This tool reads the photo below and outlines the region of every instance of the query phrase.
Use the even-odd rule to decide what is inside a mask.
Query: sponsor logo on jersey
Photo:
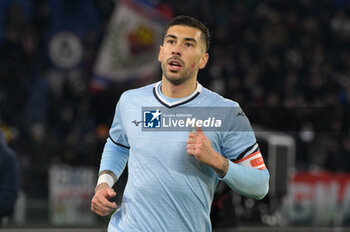
[[[138,126],[139,124],[144,122],[145,121],[141,121],[133,120],[134,121],[130,121],[136,125],[134,126]]]
[[[237,113],[237,116],[240,116],[244,117],[245,115],[243,111],[241,111]]]

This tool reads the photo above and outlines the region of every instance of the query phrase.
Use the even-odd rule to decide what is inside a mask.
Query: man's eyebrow
[[[165,38],[169,37],[174,39],[178,39],[177,38],[176,36],[171,34],[167,34],[165,37]]]
[[[195,43],[197,43],[197,42],[194,38],[188,37],[183,39],[186,41],[191,41]],[[169,37],[174,39],[178,39],[177,36],[170,34],[168,34],[164,37],[167,38]]]
[[[191,41],[195,43],[197,43],[197,41],[193,38],[186,38],[183,40],[187,41]]]

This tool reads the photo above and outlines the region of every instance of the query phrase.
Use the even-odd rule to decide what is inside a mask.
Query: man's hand
[[[222,179],[226,174],[228,169],[228,160],[214,150],[209,139],[205,135],[200,127],[196,127],[197,132],[190,132],[189,137],[187,141],[187,153],[195,158],[201,162],[210,166],[216,171]]]
[[[111,188],[105,183],[102,183],[97,186],[95,190],[95,194],[91,202],[91,210],[97,214],[101,216],[106,216],[110,214],[113,210],[117,208],[117,206],[115,202],[111,202],[108,200],[116,195],[115,191]]]

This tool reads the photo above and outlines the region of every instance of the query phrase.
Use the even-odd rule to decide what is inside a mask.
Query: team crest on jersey
[[[143,122],[144,120],[143,127],[146,128],[161,128],[161,116],[162,112],[158,109],[156,110],[147,110],[143,111]]]

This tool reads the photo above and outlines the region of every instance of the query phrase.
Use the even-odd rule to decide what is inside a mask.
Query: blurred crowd
[[[270,130],[281,130],[294,136],[297,142],[297,169],[319,168],[334,171],[350,171],[349,103],[350,97],[350,2],[345,0],[268,0],[264,1],[252,0],[241,1],[227,0],[182,0],[176,1],[160,0],[151,2],[170,8],[175,15],[182,14],[191,15],[206,23],[212,33],[212,45],[209,51],[210,59],[207,68],[199,72],[199,81],[206,87],[240,103],[253,125],[258,124]],[[22,173],[22,188],[31,198],[47,197],[47,175],[50,165],[60,163],[75,165],[86,165],[98,167],[101,152],[113,117],[115,105],[120,95],[124,90],[146,84],[141,81],[124,82],[111,84],[103,91],[95,91],[88,86],[93,76],[93,66],[108,22],[116,2],[111,0],[43,0],[23,1],[8,0],[0,2],[0,125],[5,133],[9,144],[19,156]],[[56,67],[49,58],[48,45],[51,35],[60,30],[74,29],[83,46],[82,62],[74,68],[64,69]],[[275,113],[267,116],[258,112]],[[148,82],[161,79],[159,75]]]

